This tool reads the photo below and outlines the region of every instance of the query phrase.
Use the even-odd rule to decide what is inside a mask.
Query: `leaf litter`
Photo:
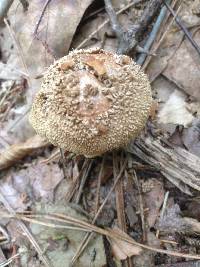
[[[46,69],[55,59],[67,54],[70,49],[78,47],[99,47],[116,52],[118,41],[110,24],[103,3],[89,0],[83,1],[45,1],[31,0],[26,11],[17,1],[12,4],[1,28],[0,44],[1,48],[0,77],[1,81],[0,94],[0,130],[1,208],[5,215],[7,209],[10,213],[1,222],[8,230],[14,241],[14,245],[18,248],[14,257],[12,245],[2,245],[3,260],[5,264],[11,261],[14,266],[40,266],[69,266],[73,258],[75,266],[111,266],[112,261],[121,266],[121,260],[130,266],[161,266],[173,261],[174,266],[178,266],[179,257],[198,259],[198,247],[188,240],[196,237],[200,229],[196,214],[189,212],[192,203],[199,204],[199,113],[199,55],[169,14],[161,25],[150,52],[157,46],[156,56],[148,56],[144,65],[152,83],[154,99],[151,115],[144,134],[128,147],[128,163],[121,176],[120,188],[112,191],[113,169],[113,157],[111,153],[107,153],[103,175],[99,177],[101,159],[95,158],[92,165],[85,178],[85,185],[81,184],[81,179],[84,172],[84,157],[69,155],[66,151],[64,161],[67,171],[66,179],[64,179],[61,161],[57,153],[48,142],[36,136],[26,117],[34,96],[40,86],[42,76]],[[174,0],[169,2],[191,34],[193,40],[199,43],[199,0],[179,1]],[[125,1],[113,0],[112,4],[117,13],[120,23],[126,32],[142,14],[148,5],[147,1],[135,1],[136,4]],[[85,232],[66,229],[66,222],[58,223],[61,218],[57,216],[53,224],[51,214],[54,212],[80,219],[78,225],[74,220],[71,226],[83,227],[84,222],[88,222],[87,231],[93,229],[99,234],[86,245],[83,241]],[[95,225],[90,223],[109,192],[111,192]],[[87,63],[101,75],[104,71],[103,66],[97,65],[94,59],[88,59]],[[142,47],[151,33],[153,21],[145,31],[144,35],[138,41]],[[29,228],[22,227],[20,233],[16,228],[16,221],[24,219]],[[135,171],[142,190],[133,182],[132,177]],[[110,249],[106,249],[105,243],[101,235],[107,236]],[[122,218],[125,214],[125,229],[120,229]],[[116,206],[115,193],[118,199],[117,205],[124,203],[121,207],[122,211]],[[73,206],[73,201],[78,198],[81,204]],[[134,51],[131,55],[136,60],[139,52]],[[123,158],[120,152],[117,156],[119,163]],[[169,196],[166,204],[164,197],[168,190]],[[47,218],[41,223],[38,217],[42,213],[41,218]],[[185,266],[191,266],[189,261],[184,261]],[[29,237],[25,242],[24,233]],[[166,253],[166,257],[161,257],[161,253]],[[166,208],[161,215],[164,203]],[[35,211],[35,217],[30,213]],[[14,212],[23,212],[21,215]],[[44,255],[40,252],[44,250]]]

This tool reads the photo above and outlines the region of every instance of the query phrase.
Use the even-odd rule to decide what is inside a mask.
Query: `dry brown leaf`
[[[159,213],[159,211],[164,199],[164,193],[163,184],[157,180],[156,179],[152,179],[150,180],[151,184],[151,190],[148,192],[144,194],[144,198],[145,204],[146,202],[145,208],[148,208],[147,222],[149,227],[153,227],[155,223]],[[147,181],[148,183],[150,182],[148,181]]]
[[[194,118],[194,116],[188,111],[187,107],[186,98],[185,94],[180,91],[176,90],[170,95],[170,96],[166,103],[165,103],[161,109],[158,114],[158,122],[160,123],[169,124],[182,125],[186,127],[191,124]]]
[[[55,58],[59,58],[67,54],[71,44],[72,39],[79,23],[87,7],[91,4],[92,0],[78,0],[68,1],[62,0],[50,1],[44,10],[45,1],[37,0],[31,0],[29,4],[28,10],[24,12],[23,7],[17,1],[13,3],[9,11],[8,16],[10,24],[14,31],[17,39],[20,45],[20,49],[24,56],[24,60],[32,77],[44,72],[47,67],[53,62]],[[37,90],[40,82],[37,80],[32,80],[32,91],[27,93],[33,94],[33,89]],[[16,58],[15,63],[16,68],[20,68],[21,61]],[[13,57],[10,57],[8,63],[13,64]],[[12,54],[18,54],[16,50],[12,50]],[[5,34],[9,37],[7,29],[5,29]],[[37,34],[35,33],[37,28]]]
[[[195,50],[191,45],[188,40],[185,40],[181,45],[174,55],[169,61],[166,69],[164,70],[163,75],[164,75],[170,80],[174,82],[182,89],[188,94],[200,100],[200,91],[199,93],[200,82],[199,78],[200,74],[200,62],[198,53]],[[198,31],[194,37],[194,39],[198,44],[200,41],[200,32]]]
[[[115,257],[120,260],[124,260],[134,255],[138,255],[142,252],[142,248],[136,245],[131,244],[127,242],[113,237],[114,238],[109,238],[107,237],[111,245],[112,251]],[[122,234],[128,238],[130,238],[127,234],[120,229],[118,228],[116,228],[111,231],[116,235],[117,234],[123,235]],[[106,230],[110,231],[109,229]]]
[[[36,135],[25,141],[27,142],[12,145],[8,148],[0,153],[0,170],[4,169],[10,166],[17,161],[28,155],[35,150],[46,146],[49,144],[45,139],[37,135]]]

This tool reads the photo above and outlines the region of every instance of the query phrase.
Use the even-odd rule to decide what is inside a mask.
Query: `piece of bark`
[[[186,150],[178,147],[168,147],[163,145],[159,139],[154,140],[151,136],[146,138],[142,138],[133,142],[127,147],[127,151],[133,154],[152,166],[156,167],[162,174],[166,178],[176,186],[182,191],[187,194],[192,195],[190,188],[200,191],[200,158],[192,154]]]

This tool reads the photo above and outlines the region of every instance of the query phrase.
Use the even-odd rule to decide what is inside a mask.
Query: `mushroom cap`
[[[144,126],[148,117],[152,101],[150,84],[148,79],[141,69],[130,57],[122,55],[118,55],[99,49],[90,49],[86,50],[74,50],[51,65],[44,76],[41,87],[34,100],[29,119],[32,125],[38,134],[47,138],[52,144],[78,154],[83,154],[90,157],[118,148],[127,144],[130,140],[138,135]]]

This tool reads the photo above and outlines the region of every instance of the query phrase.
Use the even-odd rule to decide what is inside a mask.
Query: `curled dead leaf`
[[[112,250],[113,254],[116,258],[120,260],[124,260],[134,255],[138,255],[142,252],[142,248],[136,245],[131,244],[125,241],[112,237],[113,238],[108,237],[107,238],[110,243]],[[122,234],[128,238],[130,238],[127,234],[120,229],[118,228],[116,228],[111,231],[115,233],[115,235],[118,234],[122,235]],[[108,228],[107,230],[109,230]]]
[[[47,140],[37,135],[35,135],[27,140],[26,142],[12,145],[8,148],[0,153],[0,170],[10,167],[12,164],[21,159],[35,150],[39,148],[41,148],[47,146],[48,144]]]

